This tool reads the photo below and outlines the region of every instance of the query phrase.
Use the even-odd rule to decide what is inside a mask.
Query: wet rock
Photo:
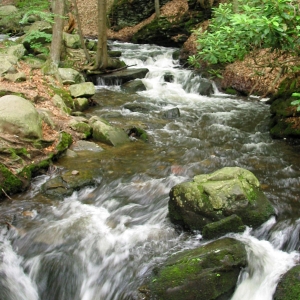
[[[165,73],[163,76],[165,82],[174,82],[174,75],[171,73]]]
[[[70,128],[71,128],[75,131],[81,134],[81,138],[84,139],[86,139],[92,136],[92,127],[89,125],[87,120],[83,121],[79,120],[76,118],[72,118],[69,123]]]
[[[220,237],[230,232],[234,233],[243,232],[246,228],[241,219],[241,218],[234,214],[232,215],[223,219],[219,221],[210,223],[204,226],[202,234],[203,238],[207,239],[211,239]]]
[[[214,93],[213,85],[212,81],[208,79],[204,78],[201,78],[199,87],[198,88],[198,93],[201,95],[205,96],[209,96]]]
[[[170,192],[169,207],[169,213],[171,221],[182,226],[187,229],[192,230],[203,230],[204,226],[210,223],[219,221],[234,214],[241,218],[243,224],[255,228],[265,222],[275,213],[271,204],[261,190],[259,182],[255,176],[250,171],[236,167],[227,167],[210,174],[195,176],[192,182],[184,182],[173,187]]]
[[[140,79],[144,78],[149,71],[147,68],[133,69],[128,68],[126,69],[102,75],[98,74],[99,75],[91,75],[87,78],[95,84],[99,84],[99,82],[101,82],[106,85],[124,84],[125,83],[136,79]]]
[[[292,121],[293,117],[300,117],[300,112],[296,112],[296,110],[291,109],[291,102],[297,98],[291,96],[292,92],[288,90],[286,92],[277,94],[273,97],[272,102],[270,109],[271,114],[270,125],[270,133],[272,138],[279,139],[287,138],[288,139],[293,139],[298,140],[297,143],[299,143],[300,139],[300,131],[299,126],[295,126]]]
[[[127,109],[133,112],[137,112],[146,113],[152,110],[150,103],[149,105],[144,103],[132,102],[134,103],[128,103],[124,104],[123,108]]]
[[[145,130],[141,129],[142,128],[132,127],[134,128],[130,128],[127,132],[128,136],[132,138],[140,139],[144,141],[148,141],[148,135]]]
[[[175,119],[179,117],[180,117],[180,110],[176,107],[177,108],[173,108],[168,110],[163,113],[163,117],[167,119]]]
[[[52,198],[60,200],[71,195],[75,191],[77,191],[85,187],[90,186],[94,186],[96,183],[95,173],[93,170],[83,169],[78,171],[71,170],[67,171],[61,175],[52,178],[42,185],[41,189],[44,194]]]
[[[11,95],[7,95],[0,98],[0,109],[1,113],[0,118],[0,132],[7,133],[19,136],[23,138],[34,139],[42,139],[42,124],[41,119],[37,111],[30,101],[18,96]]]
[[[244,244],[234,239],[228,238],[224,238],[205,245],[192,250],[186,250],[172,256],[160,267],[150,279],[151,280],[148,286],[150,293],[151,299],[170,300],[180,300],[184,299],[186,300],[205,299],[209,300],[230,299],[235,289],[237,280],[240,272],[240,268],[245,267],[247,262],[247,255]]]
[[[0,199],[6,197],[6,195],[15,194],[13,193],[21,192],[23,187],[23,182],[9,170],[2,164],[0,162]]]
[[[296,266],[291,269],[285,274],[283,275],[278,284],[273,298],[275,300],[289,300],[300,299],[300,266]]]
[[[146,89],[145,85],[143,84],[142,80],[132,80],[134,81],[130,81],[121,85],[121,89],[126,92],[131,93],[135,93],[139,91],[145,91]]]
[[[96,144],[96,143],[88,141],[79,140],[70,147],[71,150],[78,151],[84,151],[99,152],[103,151],[103,148]]]
[[[116,146],[122,145],[129,142],[129,138],[125,132],[121,129],[113,126],[103,119],[102,119],[95,116],[91,118],[90,117],[89,123],[93,130],[92,138],[96,141],[102,142],[109,145]]]

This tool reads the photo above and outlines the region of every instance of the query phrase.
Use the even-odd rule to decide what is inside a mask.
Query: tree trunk
[[[87,49],[85,45],[84,39],[82,31],[81,23],[79,13],[77,4],[77,0],[73,0],[74,7],[75,11],[75,16],[78,27],[78,32],[80,37],[81,45],[84,51],[87,61],[90,62],[91,60],[91,58]]]
[[[160,14],[160,7],[159,0],[155,0],[155,10],[156,18],[159,18]]]
[[[98,68],[104,69],[107,67],[108,63],[107,42],[107,28],[106,21],[107,23],[106,10],[106,0],[98,0],[98,41],[97,46],[96,61],[94,70],[95,69],[100,69]]]
[[[55,13],[54,21],[52,39],[50,51],[50,57],[53,64],[57,66],[59,66],[62,47],[63,33],[64,21],[63,17],[65,12],[65,0],[53,0],[52,5],[54,15]]]
[[[237,8],[239,8],[238,4],[238,0],[233,0],[233,11],[234,13],[238,13],[239,9]]]

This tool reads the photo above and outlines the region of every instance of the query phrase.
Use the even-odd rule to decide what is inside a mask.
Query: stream
[[[271,139],[268,129],[269,106],[255,97],[249,99],[223,94],[215,87],[212,97],[201,96],[197,93],[201,78],[182,68],[172,56],[177,49],[160,47],[155,45],[135,45],[128,43],[110,42],[111,50],[122,50],[122,60],[133,68],[148,68],[149,72],[143,82],[147,90],[132,94],[123,92],[118,84],[106,86],[98,82],[96,100],[100,104],[86,111],[87,116],[97,115],[106,118],[111,124],[128,128],[135,126],[145,129],[149,137],[148,142],[133,139],[129,144],[114,148],[102,145],[104,152],[79,151],[76,158],[63,157],[55,163],[58,169],[79,169],[83,165],[100,170],[97,186],[84,188],[61,201],[49,198],[41,193],[41,187],[53,174],[36,177],[28,191],[0,204],[1,220],[13,223],[20,231],[8,230],[5,225],[0,225],[0,300],[112,300],[141,299],[138,290],[153,269],[174,253],[182,250],[195,248],[202,244],[201,232],[189,233],[181,232],[172,225],[168,218],[168,195],[171,188],[181,182],[191,180],[195,175],[213,172],[223,167],[236,166],[248,169],[258,178],[266,195],[275,207],[278,217],[271,219],[256,230],[247,229],[244,233],[234,236],[246,244],[249,256],[249,269],[242,271],[233,300],[271,300],[280,276],[294,265],[298,255],[300,222],[300,163],[299,148],[289,145],[284,141]],[[180,115],[175,118],[167,118],[165,113],[175,108],[179,109]],[[134,111],[125,107],[132,103],[138,108]],[[173,79],[168,82],[164,81],[166,74]]]

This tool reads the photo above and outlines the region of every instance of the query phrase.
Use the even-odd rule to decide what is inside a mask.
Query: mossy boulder
[[[70,128],[80,134],[82,139],[84,139],[88,138],[92,136],[92,128],[88,123],[88,121],[83,118],[77,118],[73,117],[69,123]]]
[[[140,91],[144,91],[147,89],[142,81],[142,80],[137,79],[139,80],[133,80],[125,83],[121,85],[121,90],[126,92],[129,93],[135,93]]]
[[[246,228],[241,218],[235,214],[232,215],[223,219],[219,221],[210,223],[204,226],[202,233],[203,238],[207,239],[211,239],[223,236],[229,232],[233,232],[235,233],[239,232],[243,232]]]
[[[296,266],[291,269],[285,274],[283,276],[277,286],[276,291],[273,298],[275,300],[291,300],[300,299],[300,266]]]
[[[229,299],[234,292],[240,271],[240,268],[245,267],[247,262],[247,255],[244,244],[232,238],[224,238],[210,243],[198,248],[191,250],[186,250],[172,256],[167,260],[159,270],[155,270],[153,275],[150,279],[149,288],[152,299],[169,300],[169,299],[176,300],[200,300]]]
[[[9,33],[13,34],[22,33],[22,26],[20,23],[22,16],[20,11],[13,5],[2,5],[4,6],[0,6],[0,21],[1,33]]]
[[[291,102],[298,99],[292,96],[293,92],[299,91],[299,83],[287,79],[282,82],[277,93],[268,101],[271,103],[270,110],[271,115],[270,122],[270,133],[273,138],[281,139],[285,138],[292,139],[300,139],[300,128],[293,122],[295,117],[300,118],[300,112],[297,112],[296,107],[291,105]]]
[[[76,70],[71,68],[58,68],[58,71],[61,78],[63,82],[63,84],[77,84],[85,82],[84,76]]]
[[[187,182],[181,183],[173,187],[170,192],[169,207],[169,214],[171,221],[182,226],[187,229],[192,230],[203,230],[204,226],[210,223],[219,221],[231,215],[235,214],[242,220],[243,224],[255,228],[265,222],[274,214],[274,210],[271,204],[261,190],[259,181],[250,171],[237,167],[227,167],[210,174],[195,176],[192,182]]]
[[[0,118],[0,132],[19,136],[20,138],[24,138],[33,140],[42,139],[42,122],[40,117],[37,111],[32,103],[28,100],[18,96],[11,95],[7,95],[0,98],[0,109],[1,113]]]
[[[97,141],[113,146],[119,146],[129,142],[130,140],[128,136],[125,131],[117,127],[113,126],[108,122],[105,120],[95,116],[91,118],[90,117],[89,124],[92,128],[92,132],[93,132],[92,136],[93,140]]]
[[[82,188],[89,186],[93,186],[97,183],[94,170],[83,169],[85,170],[69,170],[61,175],[52,178],[42,185],[41,189],[44,194],[53,198],[60,200],[66,197],[71,195],[74,191],[78,191]]]
[[[69,89],[71,96],[75,98],[82,97],[89,97],[93,96],[96,92],[96,90],[94,84],[91,82],[83,82],[85,83],[74,84],[69,87]]]
[[[0,162],[0,198],[1,198],[5,197],[5,193],[8,195],[13,194],[19,192],[21,192],[23,188],[23,182],[15,175],[2,164]]]

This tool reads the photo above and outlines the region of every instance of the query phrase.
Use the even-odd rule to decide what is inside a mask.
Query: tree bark
[[[160,7],[159,0],[156,0],[154,1],[155,5],[155,10],[156,18],[159,18],[160,14]]]
[[[108,63],[107,42],[107,28],[106,21],[107,23],[106,10],[106,0],[98,0],[98,38],[97,49],[95,67],[94,69],[100,69],[98,68],[104,69],[107,67]]]
[[[238,0],[234,0],[232,1],[233,3],[233,11],[234,13],[238,13],[239,11]]]
[[[50,57],[53,64],[57,66],[59,66],[62,47],[63,33],[64,21],[63,17],[65,13],[65,0],[53,0],[52,5],[54,15],[55,13],[54,21],[52,39],[50,51]]]
[[[77,4],[77,0],[73,0],[74,8],[75,12],[75,16],[78,27],[78,32],[80,37],[81,45],[84,51],[87,61],[90,62],[91,60],[91,58],[85,44],[83,35],[82,30],[80,18]]]

